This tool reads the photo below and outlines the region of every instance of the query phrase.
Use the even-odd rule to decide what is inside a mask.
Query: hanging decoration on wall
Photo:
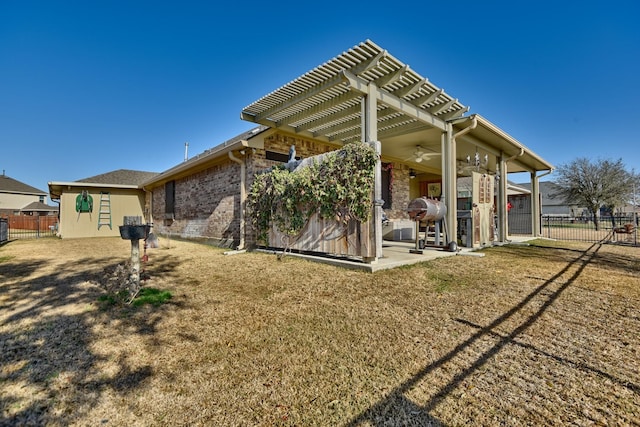
[[[93,210],[93,197],[89,194],[87,190],[83,190],[80,194],[77,195],[76,200],[76,212],[81,213],[86,212],[91,213]]]
[[[457,173],[460,175],[469,175],[471,171],[479,172],[482,170],[487,172],[487,167],[489,162],[488,153],[481,157],[477,150],[474,157],[467,155],[465,161],[458,161],[457,168]]]

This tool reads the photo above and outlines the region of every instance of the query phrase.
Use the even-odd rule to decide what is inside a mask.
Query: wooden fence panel
[[[345,225],[333,220],[322,219],[315,213],[309,220],[306,226],[299,235],[291,237],[272,227],[269,234],[269,247],[294,250],[304,252],[321,253],[344,257],[371,258],[375,256],[375,243],[372,222],[368,221],[364,223],[354,220]]]
[[[7,219],[10,239],[31,238],[36,238],[50,235],[54,236],[56,233],[58,220],[57,216],[53,215],[40,216],[32,215],[10,215]]]

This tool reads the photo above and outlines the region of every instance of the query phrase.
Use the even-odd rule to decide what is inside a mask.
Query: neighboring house
[[[48,193],[14,179],[6,175],[4,171],[0,177],[0,216],[17,215],[55,215],[57,212],[57,208],[44,204],[47,194]]]
[[[573,217],[578,217],[582,215],[585,208],[568,202],[560,193],[558,185],[551,181],[544,181],[539,183],[539,190],[541,210],[541,215],[547,215]],[[531,185],[528,183],[521,183],[520,186],[530,191]]]
[[[57,215],[59,210],[57,206],[51,206],[44,203],[38,202],[33,202],[21,209],[21,213],[25,215],[38,216],[52,216]]]
[[[52,200],[60,202],[60,209],[58,235],[63,238],[119,236],[119,225],[123,225],[124,216],[148,217],[145,202],[145,192],[141,184],[158,173],[121,169],[72,182],[48,182],[49,193]]]
[[[553,170],[553,166],[486,119],[476,114],[464,117],[467,108],[372,42],[366,41],[254,102],[241,112],[242,119],[260,125],[255,128],[153,177],[142,184],[149,197],[150,214],[147,218],[157,232],[214,240],[225,246],[243,248],[255,245],[255,234],[245,211],[247,195],[255,174],[277,164],[287,163],[291,146],[295,147],[296,158],[306,158],[335,150],[352,141],[369,141],[380,154],[381,163],[374,190],[382,209],[372,208],[372,220],[357,227],[357,241],[345,240],[342,246],[353,253],[329,252],[323,249],[322,240],[344,238],[329,230],[333,226],[325,223],[308,228],[309,232],[298,239],[300,250],[358,257],[368,263],[382,257],[382,212],[392,222],[399,222],[404,229],[408,219],[407,208],[412,199],[424,195],[441,199],[447,208],[446,219],[450,241],[457,237],[457,177],[463,168],[482,174],[485,189],[494,181],[498,170],[515,173],[528,172],[537,183],[537,172]],[[506,242],[507,200],[510,190],[506,179],[497,181],[495,195],[498,205],[494,212],[503,227],[496,239]],[[535,202],[529,220],[540,221]],[[269,244],[280,249],[286,243],[274,241]],[[494,221],[482,221],[491,228]]]

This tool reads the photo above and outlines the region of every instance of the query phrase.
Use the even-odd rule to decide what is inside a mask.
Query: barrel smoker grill
[[[445,204],[438,200],[428,198],[423,196],[415,199],[410,202],[407,209],[410,219],[415,221],[416,232],[415,235],[415,249],[410,250],[411,253],[417,253],[421,255],[423,247],[432,247],[446,249],[452,252],[457,251],[457,245],[455,241],[449,241],[445,217],[447,213],[447,209]],[[435,229],[434,238],[434,243],[428,243],[427,237],[429,225],[433,221]],[[424,235],[424,239],[420,239],[420,222],[427,223],[426,229]],[[441,242],[440,233],[441,227],[444,232],[444,242]]]

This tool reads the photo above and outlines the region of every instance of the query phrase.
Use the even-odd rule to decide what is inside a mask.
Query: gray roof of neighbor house
[[[552,181],[539,181],[539,192],[541,196],[542,200],[542,205],[548,206],[553,205],[560,205],[562,206],[570,204],[562,194],[561,196],[561,190],[559,186]],[[529,190],[531,189],[531,183],[518,184],[518,185]]]
[[[75,182],[82,183],[92,183],[114,185],[139,185],[157,175],[159,173],[122,169],[113,171],[78,180]]]
[[[0,177],[0,192],[7,193],[25,194],[32,195],[42,195],[46,196],[47,193],[43,191],[31,186],[9,177],[3,173]]]
[[[155,172],[150,172],[121,169],[71,182],[48,182],[50,196],[52,200],[59,199],[63,188],[79,187],[110,188],[115,188],[138,189],[142,188],[142,183],[148,180],[158,174]]]
[[[50,212],[57,211],[59,210],[58,206],[51,206],[44,203],[38,202],[32,202],[27,205],[20,210],[25,211],[38,211],[42,212],[43,211]]]

